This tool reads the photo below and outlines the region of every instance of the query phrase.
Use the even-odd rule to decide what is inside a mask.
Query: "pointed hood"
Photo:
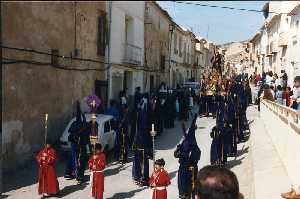
[[[78,100],[76,103],[76,121],[81,123],[82,121],[81,116],[82,114],[80,106],[80,102]]]
[[[184,145],[189,146],[194,146],[196,145],[197,147],[197,142],[195,136],[195,132],[197,128],[196,123],[197,118],[197,114],[196,113],[190,127],[185,135]]]
[[[195,132],[197,128],[196,123],[197,118],[197,114],[195,114],[194,118],[189,129],[188,129],[187,140],[190,145],[197,145],[197,142],[195,136]]]

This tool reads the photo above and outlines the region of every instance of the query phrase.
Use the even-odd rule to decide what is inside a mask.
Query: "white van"
[[[96,121],[98,124],[98,141],[103,147],[105,151],[109,151],[113,149],[115,141],[116,133],[112,128],[113,121],[113,117],[109,115],[99,114],[100,115],[95,115],[97,116]],[[71,145],[69,141],[68,140],[69,133],[69,129],[74,121],[77,120],[75,116],[68,124],[65,129],[61,137],[60,138],[60,144],[62,149],[66,151],[70,150],[71,149]],[[91,121],[92,114],[85,114],[86,119],[87,123]]]

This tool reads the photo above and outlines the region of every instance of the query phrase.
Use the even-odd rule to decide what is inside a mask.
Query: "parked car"
[[[107,152],[113,149],[115,141],[116,133],[112,128],[113,124],[113,117],[109,115],[99,114],[97,117],[96,121],[98,124],[98,142],[103,146],[105,151]],[[76,120],[76,117],[75,117],[69,122],[60,138],[60,144],[62,149],[66,151],[70,150],[71,146],[70,142],[68,140],[69,133],[69,129],[74,121]],[[91,121],[92,114],[85,114],[86,119],[87,123]]]

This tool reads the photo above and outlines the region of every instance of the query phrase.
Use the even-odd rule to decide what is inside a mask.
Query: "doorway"
[[[99,97],[102,102],[102,103],[105,108],[107,104],[108,92],[107,85],[108,87],[107,81],[103,80],[95,80],[95,94]]]

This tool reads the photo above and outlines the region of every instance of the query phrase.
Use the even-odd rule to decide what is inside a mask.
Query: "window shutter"
[[[59,59],[58,61],[59,56],[58,58],[59,52],[59,50],[57,49],[51,49],[51,65],[56,66],[60,65],[59,64]]]
[[[100,16],[98,18],[98,33],[97,50],[97,54],[101,56],[105,56],[105,52],[107,32],[106,14],[103,11]]]

